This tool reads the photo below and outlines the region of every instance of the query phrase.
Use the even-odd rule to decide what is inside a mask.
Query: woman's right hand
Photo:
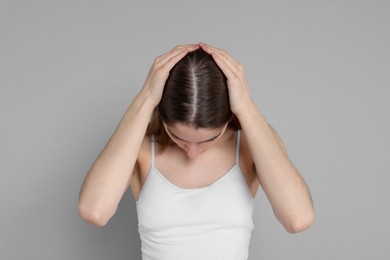
[[[166,53],[157,57],[151,67],[143,87],[142,92],[152,99],[154,106],[158,105],[161,99],[166,80],[168,79],[169,73],[176,63],[182,59],[187,53],[195,50],[199,48],[199,44],[189,44],[187,45],[179,45],[174,48]]]

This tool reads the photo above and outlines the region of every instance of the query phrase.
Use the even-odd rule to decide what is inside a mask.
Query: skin
[[[195,159],[202,153],[209,149],[213,144],[217,142],[222,138],[225,133],[227,126],[227,124],[220,128],[212,129],[196,129],[190,126],[183,124],[177,123],[169,126],[164,124],[166,131],[174,143],[180,148],[185,151],[189,159]]]
[[[254,197],[260,184],[272,207],[276,217],[289,233],[302,232],[314,222],[314,210],[309,190],[303,178],[288,157],[286,149],[278,133],[268,123],[250,96],[243,66],[224,50],[205,44],[195,44],[177,46],[170,51],[156,58],[149,72],[142,89],[136,98],[132,102],[106,146],[93,164],[83,184],[80,194],[79,211],[82,218],[89,222],[99,226],[105,225],[114,214],[126,189],[130,186],[137,200],[150,168],[150,138],[145,136],[146,131],[152,111],[160,102],[165,82],[172,67],[190,51],[201,48],[212,56],[227,78],[230,107],[241,123],[242,129],[242,140],[240,144],[240,167]],[[164,126],[173,142],[162,153],[157,146],[156,166],[173,184],[185,188],[197,188],[209,185],[223,176],[235,163],[235,153],[236,133],[225,126],[215,129],[196,129],[187,125],[176,123]]]

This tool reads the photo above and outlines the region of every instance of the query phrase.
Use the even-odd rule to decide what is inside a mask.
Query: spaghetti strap
[[[239,159],[240,143],[240,132],[242,131],[238,130],[237,132],[236,147],[236,164],[239,164]]]
[[[151,166],[154,167],[155,159],[155,138],[153,134],[151,137]]]

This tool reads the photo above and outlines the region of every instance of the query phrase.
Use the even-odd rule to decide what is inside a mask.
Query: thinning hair
[[[168,125],[174,123],[180,123],[188,125],[195,128],[206,128],[211,129],[221,127],[228,123],[230,128],[239,129],[240,125],[237,119],[230,109],[227,81],[226,77],[210,55],[199,48],[198,50],[189,53],[173,67],[165,84],[162,98],[159,104],[155,109],[147,132],[148,135],[156,135],[158,141],[164,145],[168,143],[169,138],[165,132],[162,122]]]

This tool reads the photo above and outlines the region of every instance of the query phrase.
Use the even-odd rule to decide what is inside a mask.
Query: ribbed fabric
[[[221,178],[207,187],[196,189],[187,189],[179,188],[168,180],[154,167],[154,140],[152,144],[152,163],[150,171],[141,191],[137,204],[137,209],[142,255],[142,260],[246,260],[248,256],[248,251],[253,225],[252,219],[254,200],[239,166],[239,146],[240,132],[237,132],[236,164]]]

